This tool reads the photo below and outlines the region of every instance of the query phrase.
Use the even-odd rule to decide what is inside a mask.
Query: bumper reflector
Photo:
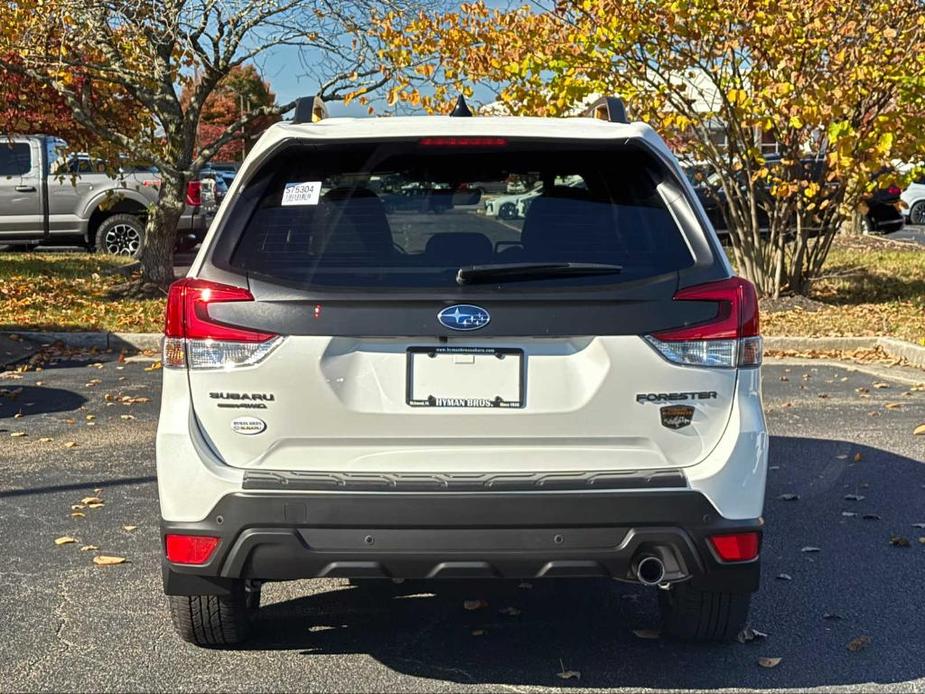
[[[719,535],[714,535],[709,538],[712,545],[720,559],[727,562],[749,561],[756,558],[759,552],[760,536],[759,532],[747,532],[742,533]]]
[[[220,543],[220,538],[209,536],[201,536],[169,534],[165,537],[166,556],[169,562],[180,564],[206,564]]]

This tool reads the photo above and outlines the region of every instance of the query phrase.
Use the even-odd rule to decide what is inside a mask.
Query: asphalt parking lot
[[[147,363],[123,363],[103,354],[0,380],[0,533],[4,556],[0,605],[0,690],[442,691],[457,690],[529,691],[542,688],[659,689],[746,688],[917,691],[925,690],[925,543],[925,481],[925,438],[911,433],[925,418],[925,391],[878,375],[822,364],[772,364],[765,367],[765,394],[772,439],[762,591],[754,599],[752,627],[768,635],[745,644],[693,646],[633,633],[658,627],[654,591],[608,581],[355,585],[336,580],[267,585],[259,638],[240,651],[210,652],[181,643],[173,634],[161,592],[153,441],[159,402],[160,373]],[[72,517],[72,506],[90,495],[104,503]],[[91,559],[99,553],[124,557],[124,564],[97,567]],[[783,658],[773,670],[758,666],[759,657]],[[466,600],[483,600],[488,606],[466,611]],[[910,540],[908,548],[889,544],[896,535]],[[67,535],[77,542],[58,546],[54,539]]]

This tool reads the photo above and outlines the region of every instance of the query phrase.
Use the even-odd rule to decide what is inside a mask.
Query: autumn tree
[[[383,72],[390,77],[389,103],[410,103],[435,111],[477,82],[495,89],[499,105],[513,114],[572,115],[594,94],[623,95],[631,117],[649,123],[670,142],[680,157],[705,166],[717,181],[714,193],[722,199],[736,265],[766,296],[785,290],[803,292],[821,269],[834,236],[877,182],[877,174],[893,160],[917,160],[925,139],[925,78],[925,7],[917,0],[846,2],[842,0],[595,0],[560,0],[553,5],[491,11],[481,2],[462,6],[459,12],[408,17],[392,13],[379,18],[374,30],[389,47],[383,54]],[[761,141],[774,143],[780,158],[771,161],[762,152]]]
[[[240,161],[265,129],[281,118],[274,110],[276,98],[269,85],[260,75],[254,65],[244,65],[232,69],[226,77],[222,79],[203,105],[198,131],[197,148],[210,147],[216,140],[222,137],[230,126],[240,119],[244,112],[264,108],[269,112],[253,119],[244,127],[233,133],[233,137],[215,151],[214,159],[218,161]],[[181,102],[188,103],[192,89],[186,88],[181,96]]]
[[[254,122],[290,111],[294,104],[269,104],[257,100],[203,147],[197,147],[199,125],[209,97],[231,73],[279,45],[323,51],[323,58],[313,63],[303,60],[303,71],[317,82],[322,99],[342,99],[345,92],[369,92],[384,82],[377,65],[368,65],[377,50],[364,30],[371,14],[411,7],[412,0],[358,0],[349,4],[328,0],[111,0],[22,0],[0,6],[0,71],[21,75],[62,97],[77,123],[128,156],[153,163],[160,171],[159,201],[148,210],[145,241],[141,252],[142,282],[136,289],[146,292],[161,291],[173,280],[172,257],[177,223],[184,209],[186,185],[221,148]],[[141,129],[128,129],[110,112],[113,105],[135,111],[143,123]],[[115,101],[100,100],[96,94],[119,94]]]

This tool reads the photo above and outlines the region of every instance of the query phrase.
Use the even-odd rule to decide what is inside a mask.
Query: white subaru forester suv
[[[164,350],[163,400],[157,437],[157,468],[164,554],[163,577],[174,623],[181,638],[203,646],[233,645],[249,635],[263,582],[322,577],[399,579],[607,577],[659,587],[664,633],[693,640],[727,640],[743,629],[758,582],[768,443],[760,396],[761,343],[755,290],[734,274],[696,196],[663,140],[646,124],[624,122],[619,100],[606,100],[611,118],[470,117],[463,104],[450,116],[329,119],[317,99],[301,100],[294,121],[272,126],[248,156],[187,276],[169,293]],[[545,182],[521,221],[486,216],[469,182],[503,182],[520,178]]]

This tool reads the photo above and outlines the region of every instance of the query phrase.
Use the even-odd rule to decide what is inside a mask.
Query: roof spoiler
[[[612,96],[600,98],[583,111],[581,115],[587,117],[591,117],[615,123],[628,123],[628,120],[624,103],[620,97]]]
[[[313,123],[318,122],[329,117],[327,109],[323,101],[319,95],[296,98],[294,115],[292,121],[293,124]]]

